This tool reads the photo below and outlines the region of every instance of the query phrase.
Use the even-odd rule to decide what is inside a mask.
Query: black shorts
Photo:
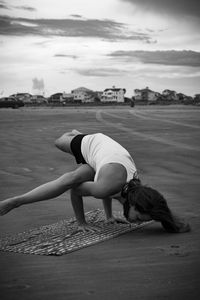
[[[86,162],[82,154],[81,149],[81,144],[83,137],[87,135],[88,134],[78,134],[80,135],[76,135],[72,140],[70,146],[72,152],[76,160],[77,164],[86,164]]]

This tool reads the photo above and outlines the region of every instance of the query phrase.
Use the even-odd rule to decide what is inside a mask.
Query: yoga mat
[[[66,219],[53,224],[42,226],[38,228],[34,228],[24,232],[4,237],[0,239],[0,251],[6,251],[26,254],[45,255],[53,255],[58,256],[72,252],[118,236],[120,235],[142,227],[152,222],[152,221],[128,224],[106,224],[105,220],[104,211],[96,208],[96,210],[90,211],[85,214],[87,223],[93,225],[100,227],[100,232],[77,232],[78,225],[75,218]],[[114,216],[122,218],[121,212],[114,212]]]

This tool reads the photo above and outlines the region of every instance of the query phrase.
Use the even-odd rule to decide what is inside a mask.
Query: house
[[[38,104],[40,104],[47,103],[47,102],[46,98],[42,95],[33,95],[31,99],[31,103]]]
[[[147,87],[144,89],[135,89],[134,92],[135,96],[134,96],[136,101],[140,101],[147,102],[156,101],[160,95],[158,92],[155,92],[151,90]]]
[[[51,103],[59,103],[63,102],[63,93],[54,93],[56,94],[52,94],[49,98],[48,102]]]
[[[162,96],[163,96],[165,100],[174,101],[180,100],[179,99],[176,92],[172,90],[166,89],[162,92]]]
[[[109,88],[105,89],[101,97],[101,101],[104,102],[114,102],[123,103],[124,101],[124,94],[126,93],[126,89],[120,88],[115,88],[115,86],[111,87],[113,88]]]
[[[65,103],[69,103],[74,101],[73,95],[74,94],[70,93],[63,92],[63,93],[62,97]]]
[[[14,97],[15,99],[23,101],[23,103],[31,103],[32,95],[28,93],[16,93],[18,94],[14,94],[9,97]]]
[[[103,93],[103,91],[96,91],[95,94],[95,102],[101,102],[102,97]]]
[[[79,88],[72,90],[71,93],[73,96],[74,102],[80,102],[84,103],[89,102],[94,102],[95,93],[91,90],[84,87],[79,87]]]

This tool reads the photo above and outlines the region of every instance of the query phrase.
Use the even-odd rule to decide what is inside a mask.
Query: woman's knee
[[[72,180],[74,184],[79,184],[86,181],[92,181],[94,178],[95,173],[94,171],[89,165],[85,164],[86,165],[83,165],[77,169],[71,172]]]
[[[55,146],[59,149],[63,151],[68,153],[72,153],[71,150],[71,149],[70,145],[72,140],[74,136],[74,134],[70,133],[66,133],[62,135],[62,136],[55,140]]]

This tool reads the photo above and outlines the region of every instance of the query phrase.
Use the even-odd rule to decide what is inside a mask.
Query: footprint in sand
[[[182,247],[178,245],[171,245],[168,247],[164,248],[160,248],[160,251],[164,252],[167,255],[174,256],[183,257],[191,255],[189,254],[191,253]]]
[[[21,168],[26,172],[32,172],[32,170],[28,168]]]

